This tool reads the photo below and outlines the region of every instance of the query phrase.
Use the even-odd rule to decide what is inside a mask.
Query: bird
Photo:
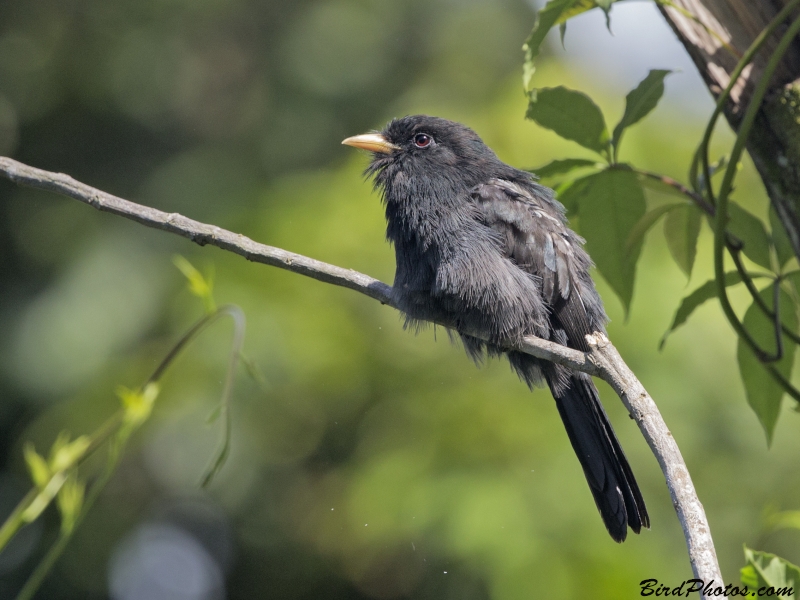
[[[583,246],[584,240],[569,228],[564,207],[558,202],[552,190],[539,183],[533,174],[505,164],[469,126],[424,114],[393,119],[381,130],[347,138],[341,143],[373,153],[365,173],[381,196],[387,223],[386,237],[395,250],[396,268],[391,300],[404,316],[406,326],[418,326],[428,322],[445,323],[458,334],[468,355],[479,365],[487,357],[506,356],[513,370],[531,389],[545,383],[551,391],[569,439],[581,465],[598,510],[611,537],[617,542],[625,541],[629,528],[637,533],[650,526],[649,514],[630,466],[602,404],[590,376],[512,349],[525,336],[532,335],[581,351],[590,351],[585,336],[604,331],[608,318],[589,272],[593,264]]]

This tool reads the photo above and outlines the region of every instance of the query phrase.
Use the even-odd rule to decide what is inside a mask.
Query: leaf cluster
[[[557,189],[559,199],[567,208],[571,216],[579,216],[581,233],[586,238],[587,248],[598,268],[622,302],[627,313],[632,299],[636,267],[645,233],[658,217],[666,213],[662,207],[654,213],[647,213],[642,177],[629,165],[617,161],[624,131],[641,120],[655,108],[664,91],[664,79],[671,71],[655,69],[627,96],[625,112],[611,134],[601,110],[587,94],[561,86],[530,90],[526,117],[566,139],[573,141],[597,154],[597,160],[578,158],[554,161],[534,171],[542,179],[560,179]],[[699,215],[695,217],[690,205],[686,203],[670,205],[669,210],[676,214],[669,221],[675,254],[689,271],[694,260],[693,246],[699,232]]]
[[[625,132],[655,109],[664,92],[664,82],[670,70],[652,70],[625,98],[625,113],[611,131],[599,106],[587,94],[563,87],[536,89],[532,84],[536,58],[549,29],[559,25],[563,42],[567,20],[595,7],[603,10],[608,21],[613,1],[550,0],[540,11],[525,47],[524,85],[528,96],[527,118],[597,154],[597,159],[569,158],[556,160],[533,171],[553,187],[586,240],[587,250],[628,314],[632,300],[637,264],[646,234],[661,220],[667,247],[678,268],[690,279],[697,256],[697,246],[703,222],[707,222],[737,267],[735,271],[724,272],[715,256],[716,278],[704,283],[684,298],[660,344],[662,348],[669,334],[684,323],[696,308],[715,297],[721,301],[723,310],[739,336],[737,359],[748,400],[771,442],[784,394],[800,401],[800,394],[790,383],[796,345],[800,338],[797,334],[798,293],[794,283],[798,273],[789,269],[796,255],[775,213],[771,210],[768,225],[730,198],[742,144],[736,145],[730,159],[724,156],[712,164],[708,158],[708,142],[727,93],[723,94],[690,169],[690,188],[666,176],[645,171],[618,160]],[[744,284],[753,301],[740,320],[727,301],[727,288]],[[648,186],[673,195],[674,201],[649,206],[643,189]],[[739,73],[754,54],[755,49],[741,58]],[[718,194],[715,190],[714,177],[724,175]],[[760,279],[771,280],[761,289],[754,283]],[[762,35],[753,45],[761,44],[766,37]]]
[[[718,116],[739,76],[772,33],[779,29],[800,0],[790,1],[742,56],[723,42],[723,46],[740,59],[727,88],[720,96],[689,170],[691,189],[667,177],[641,171],[618,162],[620,144],[625,130],[654,110],[664,91],[664,79],[670,71],[654,70],[627,95],[625,113],[610,136],[600,109],[586,94],[561,87],[538,90],[530,86],[535,60],[548,29],[559,24],[563,43],[567,18],[593,8],[602,8],[608,22],[612,1],[551,0],[540,12],[525,46],[524,84],[530,100],[526,117],[598,154],[606,164],[576,158],[555,161],[539,169],[542,178],[562,178],[558,194],[572,215],[580,215],[581,231],[601,273],[629,311],[637,262],[645,234],[663,217],[666,243],[678,267],[690,278],[697,252],[697,243],[704,216],[713,231],[715,278],[699,286],[683,300],[660,344],[702,304],[716,297],[738,337],[737,359],[747,398],[771,443],[785,393],[800,402],[800,393],[791,382],[798,337],[798,271],[787,268],[796,256],[774,209],[769,211],[769,232],[764,222],[731,199],[738,163],[771,75],[792,39],[800,32],[800,19],[796,18],[782,35],[768,62],[740,124],[737,138],[730,155],[711,164],[708,148]],[[741,581],[754,592],[795,597],[800,581],[800,568],[779,557],[745,548],[746,565],[741,571]],[[648,211],[641,185],[646,182],[680,194],[682,201],[654,206]],[[729,301],[727,289],[744,283],[753,301],[740,320]],[[796,525],[795,512],[774,523]],[[725,252],[736,266],[736,270],[725,272]],[[666,0],[656,0],[684,13],[688,12]],[[724,173],[717,190],[713,178],[718,173]],[[754,282],[766,278],[769,283],[760,289]]]
[[[70,540],[75,529],[114,473],[131,436],[149,420],[160,391],[160,380],[182,350],[210,325],[223,316],[231,316],[234,322],[234,337],[222,399],[219,406],[209,418],[209,423],[224,415],[224,432],[221,446],[202,479],[202,485],[207,485],[222,466],[228,454],[230,443],[230,428],[228,405],[232,391],[233,379],[241,352],[244,334],[244,315],[239,307],[228,305],[217,308],[212,293],[213,286],[210,277],[205,277],[183,257],[177,256],[173,261],[186,278],[189,291],[203,302],[207,314],[195,323],[169,351],[146,382],[139,389],[117,388],[120,409],[95,431],[71,440],[68,432],[61,432],[54,442],[47,459],[38,453],[31,442],[24,446],[24,457],[34,486],[0,527],[0,552],[9,543],[21,527],[38,519],[54,499],[61,518],[61,531],[58,539],[34,570],[17,598],[23,600],[32,598],[52,566]],[[87,491],[87,481],[91,477],[80,474],[79,469],[85,459],[102,448],[107,448],[106,464],[101,474],[97,476]]]

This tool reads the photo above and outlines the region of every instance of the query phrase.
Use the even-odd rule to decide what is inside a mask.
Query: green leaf
[[[523,46],[525,57],[523,68],[523,84],[526,91],[531,89],[530,83],[535,70],[534,60],[539,54],[541,45],[550,29],[559,22],[559,18],[579,0],[550,0],[537,14],[534,26]]]
[[[52,475],[43,487],[39,487],[39,492],[23,511],[20,516],[21,520],[26,523],[30,523],[37,519],[50,503],[59,491],[67,478],[63,471]]]
[[[30,442],[26,442],[23,449],[23,454],[33,482],[39,489],[43,488],[49,481],[51,477],[51,473],[48,465],[44,458],[36,452],[34,445]]]
[[[608,31],[611,32],[610,17],[610,13],[611,5],[618,0],[596,0],[597,6],[602,9],[605,15],[606,25]]]
[[[747,400],[764,428],[768,443],[771,444],[774,428],[779,415],[784,390],[771,375],[764,364],[759,361],[744,341],[739,339],[737,345],[737,355],[740,373],[745,389]],[[774,353],[776,348],[775,332],[772,319],[768,318],[754,302],[746,312],[743,321],[743,325],[760,348],[769,353]],[[770,363],[769,367],[776,370],[787,379],[790,379],[796,346],[784,335],[783,340],[784,349],[783,356],[780,361]],[[797,331],[797,321],[794,304],[790,296],[781,289],[780,294],[780,313],[783,323],[792,331]],[[759,292],[767,305],[773,308],[773,288],[771,284]]]
[[[774,597],[787,598],[785,599],[797,598],[797,591],[800,586],[800,568],[782,558],[770,553],[751,550],[745,545],[744,549],[746,566],[740,570],[741,582],[754,592],[761,588],[773,588],[774,594],[769,594]],[[793,593],[788,592],[791,587]]]
[[[778,511],[768,511],[764,518],[764,525],[766,530],[771,532],[786,529],[795,529],[800,530],[800,510]]]
[[[664,91],[664,78],[673,71],[667,70],[651,70],[645,79],[641,81],[637,87],[627,94],[625,111],[622,118],[614,129],[612,143],[617,150],[624,130],[639,121],[655,108]]]
[[[84,435],[77,438],[71,442],[60,445],[57,450],[54,449],[50,463],[50,468],[52,472],[65,471],[75,466],[79,460],[81,460],[91,445],[90,437]]]
[[[589,149],[602,153],[607,150],[609,136],[602,112],[586,94],[560,86],[555,88],[543,88],[530,93],[526,118],[533,120],[541,126],[552,130],[560,136],[573,141]]]
[[[620,0],[579,0],[560,15],[556,22],[558,24],[564,24],[568,20],[578,15],[588,11],[594,8],[601,8],[605,14],[607,26],[610,30],[610,20],[609,16],[611,5]]]
[[[694,311],[708,300],[717,296],[716,284],[715,280],[709,280],[683,299],[679,307],[674,316],[672,324],[662,337],[659,345],[659,349],[663,349],[667,338],[671,332],[683,324]],[[725,284],[727,288],[741,282],[741,277],[738,272],[734,271],[725,274]]]
[[[577,215],[579,207],[578,204],[580,197],[584,195],[588,182],[589,177],[584,177],[571,181],[567,181],[558,186],[555,190],[557,200],[563,204],[567,212],[568,216],[573,217]]]
[[[69,432],[66,430],[61,430],[51,446],[48,462],[49,465],[53,465],[56,461],[56,456],[63,448],[69,444],[70,436]]]
[[[673,258],[686,276],[690,277],[695,259],[698,239],[702,220],[702,216],[699,210],[692,205],[684,204],[668,213],[664,223],[664,231],[668,247]]]
[[[800,293],[800,270],[793,270],[783,275],[784,280],[788,282],[792,288],[790,293],[794,293],[796,298],[799,291]],[[800,411],[800,404],[796,405],[796,410]]]
[[[213,279],[211,275],[204,277],[187,259],[180,255],[173,255],[173,262],[187,279],[188,287],[191,293],[201,299],[205,306],[207,313],[212,314],[216,309],[216,305],[213,296]]]
[[[117,395],[120,399],[124,412],[124,421],[132,426],[137,427],[147,420],[151,414],[154,402],[158,395],[160,390],[159,384],[150,381],[143,390],[132,390],[128,389],[123,386],[119,386],[116,391]]]
[[[644,214],[640,220],[636,224],[631,231],[626,241],[626,250],[629,251],[642,243],[646,234],[658,220],[665,214],[679,207],[683,206],[683,204],[666,204],[657,207],[650,211]]]
[[[732,201],[728,205],[728,211],[729,217],[728,230],[744,243],[743,252],[753,262],[767,269],[771,269],[769,245],[770,241],[763,224],[759,219]]]
[[[780,267],[783,267],[787,261],[796,256],[788,236],[784,227],[773,207],[769,208],[769,218],[772,235],[772,239]]]
[[[636,264],[641,248],[641,242],[628,250],[626,243],[630,233],[645,213],[646,207],[644,194],[635,173],[625,170],[609,169],[584,178],[585,186],[578,197],[579,211],[581,216],[580,229],[587,242],[587,250],[603,276],[620,299],[627,315],[633,292]]]
[[[555,160],[541,167],[529,170],[534,174],[543,179],[551,178],[555,176],[570,172],[570,171],[581,168],[593,167],[597,165],[597,161],[586,159],[574,158],[570,159]]]
[[[57,495],[57,504],[61,517],[61,529],[63,533],[68,534],[72,532],[80,515],[83,505],[85,493],[85,484],[78,480],[77,471],[73,469],[69,474]]]

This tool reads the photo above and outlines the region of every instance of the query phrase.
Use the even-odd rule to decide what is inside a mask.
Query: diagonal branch
[[[586,337],[592,351],[586,353],[532,336],[525,337],[514,349],[603,379],[614,389],[637,424],[661,467],[686,539],[693,572],[696,578],[724,586],[704,509],[697,496],[687,468],[676,443],[653,400],[604,334],[597,333]],[[369,276],[274,247],[258,243],[244,236],[173,213],[167,213],[122,199],[77,181],[67,175],[40,170],[0,156],[0,175],[18,184],[66,195],[104,211],[131,219],[146,226],[181,235],[200,245],[212,245],[242,256],[248,260],[288,270],[324,282],[354,290],[395,308],[390,286]],[[473,331],[461,331],[478,338]],[[453,329],[453,324],[437,323]]]

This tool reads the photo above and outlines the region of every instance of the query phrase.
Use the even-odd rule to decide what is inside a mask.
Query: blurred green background
[[[29,487],[21,446],[29,439],[43,453],[63,428],[75,435],[91,431],[116,409],[115,386],[136,387],[203,309],[170,261],[176,252],[215,274],[216,299],[241,305],[248,318],[245,350],[265,374],[265,385],[239,373],[233,409],[233,452],[207,493],[196,486],[220,434],[204,421],[220,396],[230,340],[229,323],[217,324],[177,362],[149,422],[38,595],[49,599],[426,599],[637,598],[641,579],[656,578],[674,586],[691,576],[683,537],[656,461],[610,388],[600,390],[650,507],[653,529],[616,546],[605,532],[548,392],[530,393],[500,361],[477,370],[442,331],[405,332],[397,312],[355,293],[266,267],[98,212],[69,199],[0,183],[0,511],[4,516]],[[533,23],[534,6],[519,0],[333,0],[286,2],[275,0],[4,0],[0,5],[0,152],[38,167],[63,172],[117,195],[244,233],[255,239],[391,281],[394,267],[378,198],[360,175],[368,159],[338,142],[404,114],[423,112],[467,122],[509,163],[527,168],[582,151],[524,119],[520,47]],[[606,284],[597,281],[612,319],[610,336],[656,400],[683,452],[711,523],[726,580],[737,582],[743,543],[800,562],[797,532],[765,533],[760,518],[766,508],[800,509],[798,414],[785,409],[771,450],[743,395],[735,363],[735,338],[713,303],[705,306],[657,352],[657,344],[682,296],[710,277],[710,233],[704,230],[693,281],[685,282],[656,227],[644,249],[629,322]],[[565,52],[553,38],[536,77],[539,85],[565,85],[591,93],[613,122],[622,114],[624,94],[653,67],[685,69],[667,80],[668,93],[657,112],[627,134],[621,158],[682,179],[712,102],[698,77],[650,3],[624,3],[612,11],[613,38],[598,14],[570,21]],[[12,597],[58,532],[58,516],[52,508],[0,555],[0,598]],[[749,162],[740,178],[736,201],[765,217],[767,200]]]

